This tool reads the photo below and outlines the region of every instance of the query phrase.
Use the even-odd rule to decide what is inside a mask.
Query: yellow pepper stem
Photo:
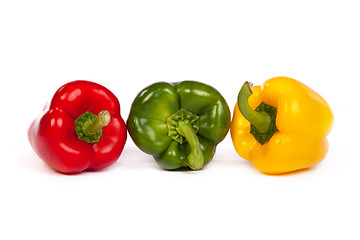
[[[253,93],[252,87],[252,83],[246,81],[243,85],[239,92],[238,97],[238,107],[243,116],[253,125],[255,126],[259,133],[268,133],[270,129],[271,123],[272,125],[272,119],[270,115],[266,112],[258,112],[254,110],[249,106],[248,99]]]

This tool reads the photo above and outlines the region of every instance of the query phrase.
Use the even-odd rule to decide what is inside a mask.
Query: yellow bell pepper
[[[265,81],[262,86],[254,86],[252,89],[252,84],[247,82],[243,85],[239,93],[237,102],[234,109],[234,113],[230,129],[232,140],[237,153],[243,158],[251,161],[256,168],[265,173],[270,174],[279,174],[311,167],[321,162],[325,157],[328,151],[328,142],[327,137],[333,125],[334,120],[332,111],[326,101],[317,93],[299,81],[286,77],[277,77]]]

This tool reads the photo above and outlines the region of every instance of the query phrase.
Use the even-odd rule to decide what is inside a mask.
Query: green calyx
[[[181,109],[176,112],[169,117],[167,119],[168,132],[168,136],[180,144],[184,144],[186,142],[190,144],[191,151],[187,158],[187,163],[190,168],[194,170],[200,170],[204,164],[204,159],[199,140],[196,134],[199,130],[199,116],[192,113],[183,109]]]
[[[193,130],[195,135],[199,130],[199,116],[196,115],[184,109],[180,109],[169,117],[167,118],[168,134],[169,137],[181,144],[186,143],[187,139],[177,131],[180,122],[186,122],[190,125]]]
[[[252,123],[251,126],[250,133],[254,136],[257,141],[262,145],[269,141],[275,132],[278,130],[276,126],[276,114],[277,112],[275,107],[268,105],[263,102],[255,109],[256,112],[263,113],[267,113],[271,118],[272,119],[270,123],[268,132],[264,133],[259,132],[259,131]]]
[[[248,103],[248,99],[253,93],[252,88],[252,84],[248,82],[245,82],[242,87],[238,95],[238,107],[243,116],[251,123],[251,127],[250,132],[261,145],[262,145],[269,141],[275,132],[278,130],[276,126],[276,118],[277,110],[275,107],[268,105],[263,102],[254,110],[250,107]]]
[[[75,121],[75,131],[79,139],[89,143],[99,142],[100,138],[102,135],[102,128],[107,125],[108,125],[111,119],[110,113],[108,111],[104,110],[97,115],[94,114],[89,111],[86,112],[78,117]]]

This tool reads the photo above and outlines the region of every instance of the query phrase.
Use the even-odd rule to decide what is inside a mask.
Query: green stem
[[[272,120],[269,114],[265,112],[258,112],[254,110],[249,106],[248,99],[253,93],[252,86],[252,84],[246,81],[243,85],[238,95],[238,107],[243,116],[253,125],[255,126],[259,133],[265,133],[269,132],[270,127]]]
[[[198,170],[201,169],[204,163],[204,159],[199,140],[192,127],[187,121],[179,121],[179,125],[176,129],[179,134],[185,137],[191,148],[191,151],[187,158],[187,162],[190,168],[194,170]]]
[[[110,113],[106,110],[104,110],[99,113],[94,122],[90,122],[90,124],[84,124],[83,128],[83,132],[86,136],[90,136],[95,134],[99,132],[103,127],[108,125],[111,119]]]

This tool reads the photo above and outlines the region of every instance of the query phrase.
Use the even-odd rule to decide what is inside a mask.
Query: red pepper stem
[[[111,118],[110,113],[106,110],[102,110],[98,115],[94,123],[88,125],[84,125],[83,129],[83,133],[87,136],[90,136],[97,133],[98,132],[105,126],[107,126],[110,122]]]
[[[246,81],[243,85],[238,95],[238,107],[243,116],[252,124],[253,124],[260,133],[265,133],[269,132],[270,127],[272,120],[269,114],[265,112],[258,112],[254,110],[249,106],[248,99],[253,93],[252,86],[252,84]]]

